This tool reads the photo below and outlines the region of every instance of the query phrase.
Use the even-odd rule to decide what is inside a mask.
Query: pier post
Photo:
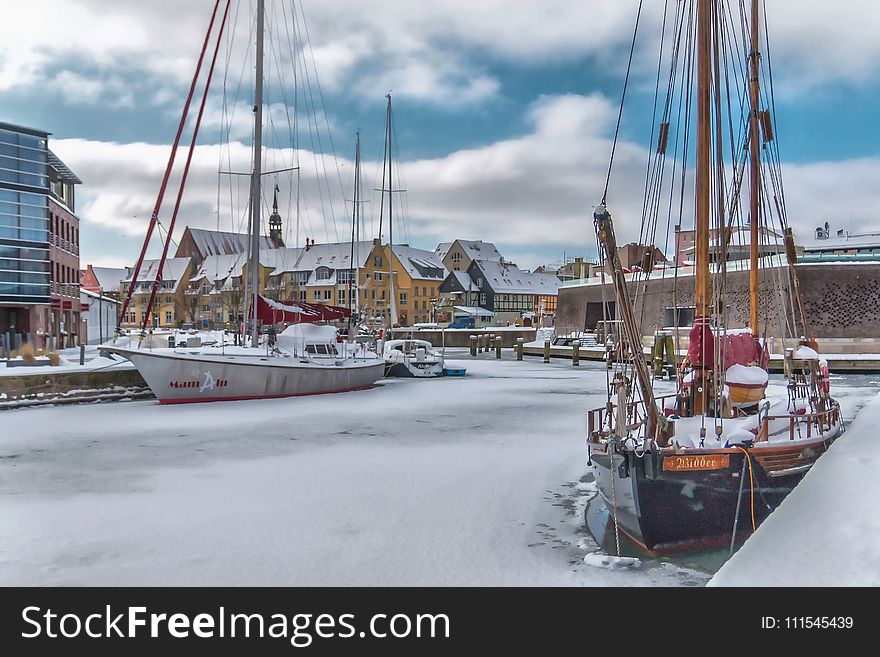
[[[469,336],[470,354],[472,357],[476,357],[477,353],[477,341],[478,339],[476,335]]]
[[[544,345],[544,363],[550,363],[550,356],[551,344],[550,340],[545,340]]]
[[[81,366],[84,365],[85,361],[85,346],[84,344],[80,344],[79,355],[79,363]]]
[[[515,347],[516,351],[516,358],[519,362],[523,360],[524,343],[524,338],[520,337],[521,338],[517,338]]]
[[[495,343],[496,359],[501,359],[502,355],[502,336],[495,336]]]
[[[572,362],[573,366],[579,366],[579,356],[580,342],[576,340],[572,344]]]

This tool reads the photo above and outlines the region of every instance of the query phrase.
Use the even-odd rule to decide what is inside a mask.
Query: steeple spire
[[[278,199],[277,197],[279,189],[277,183],[274,188],[273,199],[273,212],[269,219],[269,236],[275,248],[280,248],[284,247],[282,235],[282,220],[280,215],[278,212]]]

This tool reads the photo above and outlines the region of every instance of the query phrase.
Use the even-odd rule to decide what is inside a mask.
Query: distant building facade
[[[48,167],[50,188],[49,201],[49,219],[51,278],[51,305],[48,321],[48,332],[50,337],[54,337],[56,349],[76,346],[79,342],[81,317],[79,244],[80,238],[80,222],[75,213],[75,186],[83,182],[49,149],[48,154]]]
[[[49,311],[52,299],[49,218],[49,185],[47,132],[0,122],[0,333],[20,334],[42,346],[49,329]]]

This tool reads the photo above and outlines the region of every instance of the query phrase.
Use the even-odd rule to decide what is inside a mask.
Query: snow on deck
[[[585,555],[600,550],[584,526],[583,511],[596,486],[586,481],[585,408],[602,403],[605,374],[600,368],[475,359],[448,362],[468,369],[464,378],[386,380],[368,391],[303,398],[164,407],[150,401],[4,412],[0,448],[0,585],[652,585],[692,585],[706,581],[709,575],[669,564],[654,564],[626,572],[582,563]]]
[[[861,410],[847,430],[817,462],[804,479],[738,552],[721,568],[709,583],[713,586],[880,586],[880,514],[875,503],[880,497],[880,478],[877,473],[880,462],[877,427],[880,423],[880,394]]]

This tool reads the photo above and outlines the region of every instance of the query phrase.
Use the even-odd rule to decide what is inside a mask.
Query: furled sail
[[[347,318],[352,314],[348,308],[319,304],[314,304],[299,302],[287,304],[272,300],[259,295],[257,301],[257,317],[263,324],[320,322],[325,321],[335,321]]]

